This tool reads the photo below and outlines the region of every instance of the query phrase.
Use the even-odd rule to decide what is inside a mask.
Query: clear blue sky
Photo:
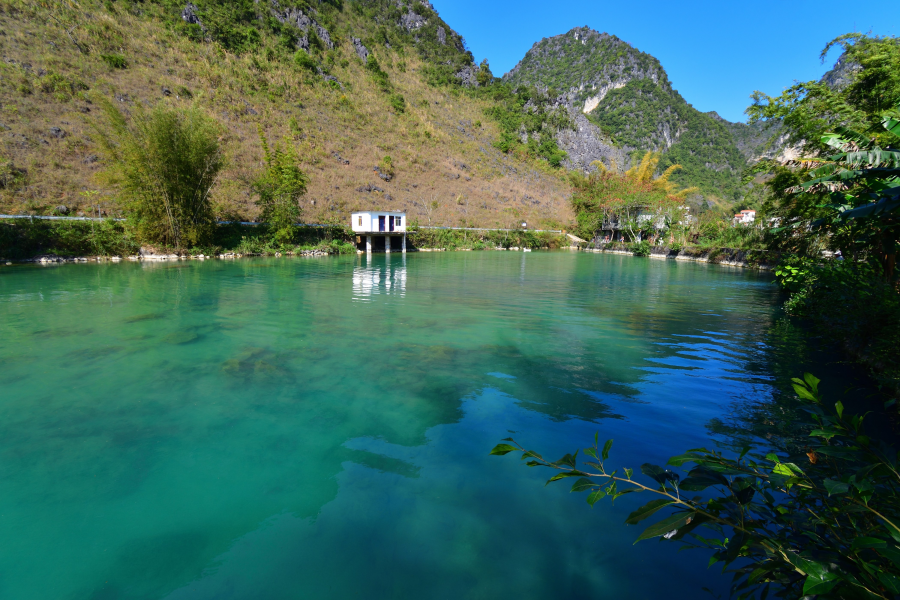
[[[830,0],[759,0],[755,2],[651,0],[635,1],[507,0],[431,0],[441,17],[464,37],[478,62],[487,57],[497,77],[514,67],[535,42],[585,25],[602,32],[613,34],[659,59],[681,96],[701,111],[715,110],[731,121],[746,121],[743,111],[750,104],[749,95],[756,89],[774,96],[796,81],[817,79],[832,66],[840,52],[833,52],[824,66],[818,56],[830,39],[851,31],[870,32],[879,35],[900,35],[900,0],[859,0],[854,2]]]

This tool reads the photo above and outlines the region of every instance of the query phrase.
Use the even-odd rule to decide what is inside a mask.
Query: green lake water
[[[654,541],[631,544],[642,529],[623,525],[625,516],[647,497],[589,506],[565,484],[542,486],[549,473],[527,468],[513,456],[490,457],[489,450],[512,432],[518,441],[555,458],[600,439],[615,438],[612,463],[636,468],[697,446],[769,439],[791,425],[778,419],[790,401],[789,378],[810,369],[841,390],[854,374],[821,362],[813,343],[782,321],[779,293],[767,274],[713,266],[580,253],[459,252],[455,253],[163,263],[5,267],[0,270],[0,599],[157,599],[186,600],[364,598],[420,599],[699,598],[703,585],[723,593],[729,579],[706,567],[708,557]]]

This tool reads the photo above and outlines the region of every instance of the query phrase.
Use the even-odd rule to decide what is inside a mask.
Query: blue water
[[[694,447],[777,440],[791,425],[772,416],[790,402],[789,378],[811,369],[836,388],[850,381],[846,368],[823,364],[814,346],[781,317],[779,294],[768,275],[713,266],[590,254],[464,252],[316,259],[289,258],[167,263],[3,267],[0,280],[0,597],[12,599],[157,599],[188,600],[332,598],[699,598],[702,586],[725,592],[729,578],[706,568],[708,556],[653,541],[632,545],[642,528],[623,525],[626,514],[650,498],[625,498],[591,508],[565,485],[542,486],[551,473],[527,468],[515,458],[487,455],[500,439],[510,436],[552,458],[589,445],[595,433],[615,440],[611,462],[636,468]]]

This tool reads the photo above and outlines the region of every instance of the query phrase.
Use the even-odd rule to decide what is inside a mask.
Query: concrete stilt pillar
[[[391,236],[385,236],[385,252],[390,254],[391,250]]]
[[[402,252],[405,254],[407,251],[407,238],[406,234],[403,234],[402,241]]]
[[[370,254],[372,253],[372,236],[367,234],[366,239],[366,252]]]

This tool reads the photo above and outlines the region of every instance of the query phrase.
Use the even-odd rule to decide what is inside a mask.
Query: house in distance
[[[368,253],[375,252],[388,252],[397,251],[406,253],[407,248],[406,240],[407,230],[407,216],[405,212],[389,211],[363,211],[352,213],[351,220],[352,231],[357,235],[357,249]]]

